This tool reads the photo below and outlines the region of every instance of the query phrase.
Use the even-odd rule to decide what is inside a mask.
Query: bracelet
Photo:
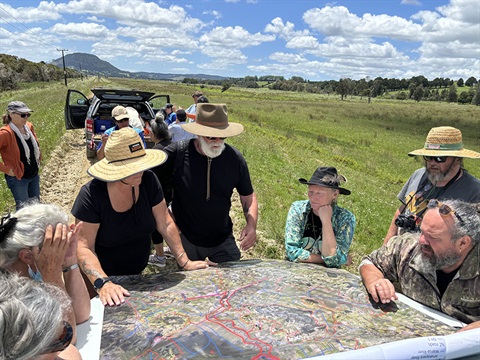
[[[184,255],[185,255],[186,252],[182,252],[176,259],[177,261]]]
[[[190,259],[187,259],[185,263],[182,265],[181,266],[181,267],[183,270],[188,263],[189,261],[190,263]]]
[[[73,264],[69,266],[62,269],[63,273],[65,273],[69,271],[73,270],[79,267],[78,263],[74,263],[76,264]]]

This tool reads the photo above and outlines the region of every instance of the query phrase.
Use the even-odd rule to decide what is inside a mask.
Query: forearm
[[[83,278],[80,271],[80,268],[75,268],[75,269],[64,272],[64,276],[65,286],[66,290],[72,301],[72,305],[75,315],[77,325],[88,320],[90,316],[90,308],[91,310],[90,298]]]
[[[395,236],[398,232],[398,228],[395,224],[395,221],[398,216],[400,213],[400,207],[395,213],[395,214],[392,219],[391,223],[388,230],[383,243],[385,245],[391,237]]]
[[[177,227],[172,218],[169,215],[164,228],[159,228],[158,230],[162,235],[173,254],[178,264],[183,268],[189,261],[188,255],[186,253],[183,247]]]
[[[329,256],[333,256],[336,254],[337,250],[337,240],[336,240],[331,221],[326,221],[324,224],[322,221],[322,239],[321,254],[325,257]]]
[[[242,207],[244,215],[246,220],[247,226],[254,227],[252,228],[256,229],[258,220],[258,204],[255,192],[251,194],[253,195],[245,197],[241,197]]]
[[[300,260],[299,258],[298,262],[308,263],[323,264],[324,264],[324,260],[322,259],[321,255],[317,254],[310,254],[308,258],[304,260]]]
[[[102,144],[102,145],[96,152],[97,158],[100,160],[104,158],[105,157],[104,150],[104,144]]]
[[[91,249],[87,247],[78,247],[77,254],[80,268],[87,277],[92,284],[93,284],[95,280],[99,278],[108,276],[103,270],[99,261],[97,257]]]
[[[362,281],[366,287],[371,284],[377,282],[379,280],[384,278],[383,274],[375,265],[371,264],[365,264],[361,266],[359,270]]]

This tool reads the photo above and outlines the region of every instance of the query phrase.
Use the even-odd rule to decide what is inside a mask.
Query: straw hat
[[[230,137],[238,135],[242,133],[244,129],[242,124],[236,123],[229,123],[228,118],[227,108],[226,104],[198,103],[196,109],[196,120],[194,123],[182,124],[182,128],[191,133],[199,136],[216,137]]]
[[[138,173],[155,167],[165,162],[167,155],[164,151],[149,149],[145,150],[141,138],[133,128],[127,127],[112,132],[107,141],[105,147],[105,158],[91,166],[87,171],[89,175],[100,180],[108,182],[119,181]]]
[[[435,127],[430,130],[427,136],[424,148],[412,151],[407,155],[412,156],[448,156],[470,158],[480,158],[480,153],[463,148],[462,135],[460,130],[453,127],[445,126],[441,127]]]
[[[318,167],[312,176],[309,181],[303,178],[298,179],[300,183],[310,185],[316,185],[330,188],[339,190],[340,194],[349,195],[351,194],[351,191],[346,189],[339,186],[341,182],[347,182],[347,179],[342,175],[338,174],[336,168],[332,167]]]

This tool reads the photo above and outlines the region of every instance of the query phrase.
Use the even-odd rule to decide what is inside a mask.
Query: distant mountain
[[[136,78],[158,80],[169,80],[180,81],[186,78],[192,78],[202,80],[222,80],[228,78],[219,76],[203,74],[168,74],[148,72],[132,72],[121,70],[112,65],[108,62],[101,59],[94,55],[85,53],[74,53],[65,55],[65,66],[92,75],[100,75],[113,77],[130,78]],[[60,67],[63,67],[63,62],[62,57],[51,61],[51,63]]]

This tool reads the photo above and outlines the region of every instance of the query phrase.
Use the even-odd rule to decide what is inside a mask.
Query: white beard
[[[198,136],[198,140],[200,145],[200,147],[203,152],[207,157],[212,158],[218,157],[223,151],[225,148],[225,144],[222,140],[220,147],[216,147],[219,143],[218,141],[212,142],[207,142],[202,136]]]

